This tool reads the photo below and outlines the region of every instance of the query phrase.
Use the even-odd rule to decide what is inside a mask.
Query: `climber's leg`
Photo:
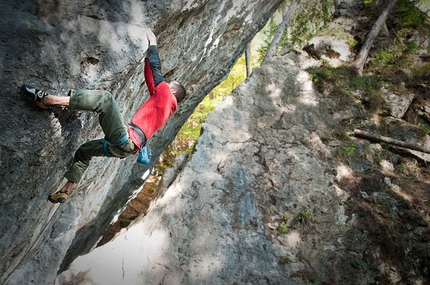
[[[105,139],[109,141],[115,141],[120,140],[123,136],[127,134],[127,129],[124,123],[123,118],[116,101],[110,92],[102,90],[71,90],[70,95],[70,101],[69,108],[72,110],[85,110],[97,112],[99,115],[99,122],[105,135]]]

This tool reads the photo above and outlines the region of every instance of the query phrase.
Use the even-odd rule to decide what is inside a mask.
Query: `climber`
[[[161,70],[161,64],[157,46],[156,37],[151,30],[147,29],[147,37],[149,44],[144,69],[145,80],[150,97],[138,110],[131,120],[130,124],[125,125],[117,103],[110,92],[102,90],[70,90],[67,96],[52,95],[25,84],[22,87],[23,92],[34,100],[39,107],[45,109],[49,106],[65,106],[72,110],[85,110],[98,112],[99,122],[106,138],[86,142],[76,151],[72,165],[64,175],[67,180],[66,184],[58,191],[47,198],[52,203],[64,203],[72,191],[73,185],[79,182],[83,174],[89,165],[92,156],[103,156],[121,158],[137,153],[146,145],[146,141],[158,130],[177,109],[177,104],[185,98],[186,91],[183,85],[176,81],[165,82]]]

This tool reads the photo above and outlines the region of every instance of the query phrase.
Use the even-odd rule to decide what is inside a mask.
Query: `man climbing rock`
[[[137,153],[145,146],[146,142],[156,131],[162,127],[167,120],[177,110],[177,104],[186,96],[186,89],[177,81],[165,82],[161,70],[161,65],[155,36],[151,29],[146,30],[149,45],[144,70],[145,79],[150,97],[139,109],[133,117],[130,124],[125,124],[117,103],[110,92],[102,90],[70,90],[68,96],[53,95],[24,84],[22,88],[23,92],[34,100],[39,107],[45,109],[49,106],[65,106],[72,110],[85,110],[97,112],[99,116],[99,122],[106,138],[86,142],[76,151],[72,165],[64,175],[67,180],[66,184],[57,192],[49,196],[48,200],[54,203],[61,203],[65,202],[72,190],[73,185],[79,182],[83,174],[88,167],[92,156],[103,156],[121,158]]]

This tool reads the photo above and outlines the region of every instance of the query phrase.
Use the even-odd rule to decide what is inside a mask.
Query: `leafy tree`
[[[292,16],[287,29],[283,32],[277,45],[277,51],[287,46],[291,46],[297,49],[301,49],[309,39],[318,34],[325,24],[331,21],[335,8],[335,3],[331,0],[309,0],[305,1],[301,1],[299,7]],[[260,54],[260,61],[262,61],[270,45],[272,38],[278,30],[282,23],[279,23],[279,18],[286,6],[288,7],[293,6],[293,3],[297,0],[289,0],[284,3],[272,17],[262,32],[265,38],[264,43],[258,51]]]

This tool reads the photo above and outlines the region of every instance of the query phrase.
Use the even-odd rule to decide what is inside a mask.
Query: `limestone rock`
[[[1,194],[0,221],[0,283],[21,284],[25,283],[48,284],[78,256],[92,249],[112,220],[142,186],[146,172],[151,165],[146,168],[135,164],[135,156],[122,160],[117,159],[95,158],[68,201],[53,215],[57,207],[46,201],[48,194],[55,192],[63,184],[62,177],[79,145],[89,140],[103,137],[96,115],[85,112],[74,112],[59,108],[42,111],[20,93],[19,88],[24,82],[45,90],[66,95],[69,89],[83,88],[88,89],[98,88],[113,91],[127,122],[148,96],[144,82],[141,61],[147,49],[145,27],[151,27],[157,35],[163,71],[168,81],[174,79],[184,83],[188,90],[189,96],[165,127],[150,140],[155,158],[170,143],[184,122],[210,90],[220,83],[243,52],[247,44],[263,26],[281,1],[145,1],[131,0],[107,2],[82,0],[64,1],[24,1],[6,0],[0,2],[0,67],[2,71],[0,86],[1,171],[0,176]]]
[[[367,203],[378,209],[375,221],[385,214],[393,219],[407,215],[408,205],[383,187],[388,187],[398,195],[406,192],[387,176],[381,175],[366,181],[366,177],[354,177],[354,170],[333,159],[332,154],[338,146],[325,143],[327,137],[342,119],[342,110],[335,116],[327,116],[327,110],[334,109],[332,99],[320,94],[314,89],[306,68],[318,64],[302,53],[293,51],[274,58],[261,67],[254,69],[250,78],[233,91],[207,118],[194,152],[182,171],[161,197],[152,203],[147,214],[137,219],[110,243],[76,259],[56,280],[58,284],[185,284],[370,284],[382,279],[394,283],[406,279],[402,269],[403,263],[394,257],[386,258],[388,252],[392,254],[392,249],[387,247],[391,236],[380,230],[389,226],[371,221],[363,227],[362,221],[374,214],[365,211],[355,212]],[[405,244],[410,244],[425,239],[429,231],[421,219]],[[426,278],[416,271],[410,277],[415,284],[421,284]],[[400,224],[413,222],[405,218],[396,227]],[[404,226],[410,232],[411,224]]]
[[[147,215],[141,218],[109,244],[75,260],[69,269],[58,277],[57,282],[68,284],[77,278],[90,284],[103,284],[111,279],[116,284],[229,284],[238,283],[263,284],[306,284],[316,278],[322,282],[337,282],[346,278],[353,283],[356,275],[352,268],[335,269],[341,266],[348,254],[342,243],[345,232],[354,225],[347,222],[342,203],[347,197],[346,193],[333,185],[332,165],[323,158],[328,149],[320,140],[326,126],[318,102],[320,97],[313,89],[308,75],[297,62],[306,62],[309,66],[316,63],[298,54],[290,54],[282,58],[278,57],[263,67],[255,69],[250,79],[239,87],[209,115],[203,126],[203,132],[197,143],[195,151],[184,169],[162,197],[152,204]],[[286,231],[282,236],[277,228],[284,219],[286,224]],[[331,265],[326,264],[329,258]]]
[[[401,119],[405,114],[410,106],[414,98],[414,94],[408,94],[403,96],[399,96],[393,93],[387,92],[387,90],[383,90],[383,92],[382,96],[385,102],[385,105],[390,112],[391,116]]]
[[[356,24],[352,19],[345,17],[340,17],[326,27],[330,32],[323,35],[313,37],[303,49],[308,52],[308,54],[315,58],[324,60],[334,67],[337,67],[343,64],[351,62],[355,56],[351,49],[351,45],[348,41],[352,40],[351,30],[353,29]]]
[[[249,42],[282,1],[148,1],[128,0],[116,2],[67,1],[7,1],[0,2],[0,65],[3,75],[0,79],[1,173],[0,282],[6,284],[221,284],[367,284],[385,282],[425,283],[428,273],[427,256],[423,249],[428,248],[428,211],[421,214],[411,206],[405,182],[393,178],[390,173],[364,175],[374,168],[382,147],[356,140],[347,145],[338,138],[345,122],[361,121],[360,126],[396,135],[397,139],[412,139],[428,144],[428,134],[398,119],[386,118],[376,121],[365,121],[365,110],[336,101],[336,96],[322,95],[315,91],[306,68],[320,64],[298,51],[283,51],[265,66],[255,69],[252,76],[232,93],[206,120],[194,154],[187,160],[178,161],[183,170],[166,178],[160,197],[152,204],[146,216],[138,218],[112,242],[93,250],[104,230],[141,187],[150,168],[137,165],[134,157],[121,160],[99,158],[95,160],[68,202],[60,207],[46,203],[46,196],[61,186],[61,179],[73,152],[82,142],[103,136],[95,115],[56,108],[42,112],[17,92],[22,81],[65,94],[70,87],[105,88],[113,91],[127,121],[146,98],[141,61],[147,45],[143,30],[148,25],[157,33],[165,78],[183,81],[190,94],[163,129],[149,140],[156,157],[169,143],[197,105],[228,73]],[[383,158],[384,170],[388,172],[407,166],[397,153]],[[349,167],[333,156],[337,150],[353,151],[354,157],[347,157]],[[340,7],[362,5],[362,1],[348,0],[341,3]],[[408,158],[409,169],[418,166],[418,162]],[[426,199],[415,204],[425,210]],[[427,198],[423,190],[418,197]]]

